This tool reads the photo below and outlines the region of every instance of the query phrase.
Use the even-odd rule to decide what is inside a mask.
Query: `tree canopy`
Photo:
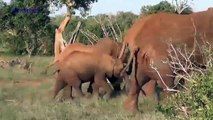
[[[44,54],[48,53],[52,53],[53,46],[54,40],[54,34],[56,26],[57,25],[55,25],[51,23],[51,19],[49,15],[50,13],[50,9],[49,9],[51,6],[59,8],[68,1],[62,0],[38,0],[40,1],[34,0],[13,0],[8,4],[7,4],[1,0],[0,1],[0,31],[2,32],[0,36],[3,36],[0,38],[1,42],[1,46],[5,46],[8,49],[13,53],[18,54],[24,54],[33,55],[38,54],[43,51]],[[98,0],[74,0],[75,3],[73,7],[75,9],[80,9],[88,10],[90,4],[97,1]]]
[[[59,8],[63,5],[67,5],[74,1],[72,0],[39,0],[41,1],[33,0],[13,0],[8,4],[0,0],[0,47],[7,49],[12,53],[19,55],[53,55],[53,49],[55,29],[57,28],[65,16],[61,15],[50,17],[50,12],[54,12],[50,8],[52,7]],[[69,41],[72,35],[72,32],[80,20],[82,23],[81,28],[79,33],[77,37],[77,41],[86,44],[91,44],[95,39],[100,38],[107,36],[115,39],[119,39],[121,32],[124,37],[126,32],[138,17],[139,16],[129,12],[119,12],[115,15],[100,14],[95,16],[72,16],[71,21],[67,26],[63,35],[65,40]],[[170,12],[176,13],[174,4],[172,5],[166,1],[161,1],[159,4],[151,6],[142,6],[141,10],[141,14],[146,15],[159,12],[159,11]],[[71,10],[76,9],[85,11],[90,9],[90,5],[98,0],[75,0]],[[188,7],[181,13],[192,13],[192,8]]]
[[[160,12],[166,12],[173,13],[177,13],[176,8],[177,7],[173,5],[167,1],[161,1],[161,2],[155,5],[152,5],[142,6],[141,11],[141,15],[147,15]],[[193,12],[191,7],[189,6],[185,8],[181,13],[182,14],[189,14]]]

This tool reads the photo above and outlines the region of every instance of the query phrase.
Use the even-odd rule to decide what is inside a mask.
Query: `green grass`
[[[113,98],[107,101],[102,99],[97,100],[84,98],[77,98],[73,100],[67,100],[64,102],[58,102],[51,99],[52,94],[51,93],[53,81],[49,79],[49,82],[42,85],[37,88],[33,88],[29,86],[27,87],[23,87],[12,85],[10,84],[0,88],[0,119],[5,120],[15,120],[13,119],[20,120],[166,120],[162,114],[154,112],[154,106],[150,103],[148,101],[144,102],[141,101],[140,106],[143,112],[139,114],[133,115],[124,111],[123,110],[123,102],[126,96],[124,95]]]
[[[4,69],[0,68],[0,80],[37,80],[42,79],[49,76],[47,76],[40,73],[44,70],[44,69],[53,59],[53,57],[42,57],[38,56],[32,57],[30,59],[25,56],[26,57],[22,57],[16,56],[17,57],[7,56],[3,56],[5,57],[0,57],[5,60],[10,60],[15,58],[18,57],[25,61],[27,60],[33,63],[32,68],[32,74],[29,74],[28,71],[21,68],[19,67],[21,66],[17,65],[13,67],[7,67]],[[52,69],[49,70],[48,73],[52,73],[54,68],[53,66]]]
[[[33,73],[29,74],[25,71],[18,68],[11,68],[6,70],[0,69],[0,120],[165,120],[166,118],[160,113],[155,111],[156,104],[152,98],[142,99],[140,101],[139,107],[142,112],[134,115],[123,110],[123,103],[126,97],[127,96],[123,94],[118,96],[107,101],[102,99],[97,100],[85,98],[77,98],[72,100],[68,99],[63,102],[52,101],[53,88],[56,76],[47,76],[40,74],[41,72],[53,57],[39,57],[37,56],[30,59],[34,64],[33,69]],[[7,56],[3,59],[11,59],[13,56]],[[14,80],[19,80],[19,83],[14,82]],[[60,95],[57,97],[60,97],[61,93],[60,91]],[[54,68],[50,70],[53,71]],[[23,59],[27,57],[21,58]]]

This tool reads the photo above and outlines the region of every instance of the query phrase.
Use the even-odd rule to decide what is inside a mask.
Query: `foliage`
[[[38,1],[32,0],[11,0],[10,4],[7,5],[6,3],[1,0],[0,3],[0,32],[1,30],[0,36],[4,36],[0,39],[0,45],[5,47],[10,50],[11,53],[18,55],[26,55],[26,54],[30,56],[33,55],[42,54],[49,55],[53,53],[54,34],[56,26],[57,25],[51,24],[51,23],[49,15],[50,11],[49,12],[49,7],[52,5],[58,8],[60,8],[64,3],[65,5],[65,0],[47,0],[49,1],[43,0]],[[80,9],[88,10],[90,4],[97,1],[98,0],[75,0],[75,3],[74,8],[76,9]]]
[[[47,47],[47,44],[50,44],[50,40],[53,41],[53,37],[54,33],[53,28],[49,23],[50,23],[49,12],[48,8],[49,4],[45,1],[47,0],[39,1],[29,0],[25,1],[21,0],[12,0],[9,5],[4,5],[4,6],[0,8],[3,13],[0,17],[1,17],[0,23],[2,23],[0,27],[5,29],[0,29],[5,31],[7,37],[6,37],[4,42],[11,51],[12,52],[16,54],[26,54],[30,55],[35,54],[41,50],[41,47]]]
[[[118,12],[116,16],[116,20],[118,21],[116,21],[119,26],[121,30],[121,31],[125,33],[125,31],[127,31],[138,17],[138,16],[134,14],[131,12]]]
[[[74,0],[75,2],[74,8],[77,9],[83,8],[85,11],[89,10],[89,5],[93,3],[99,1],[97,0]],[[67,0],[60,0],[63,4],[66,3]],[[56,0],[51,0],[54,1],[58,1]],[[71,1],[72,1],[73,0],[71,0]]]
[[[153,13],[163,12],[176,13],[175,6],[171,4],[167,1],[161,1],[161,2],[155,5],[152,5],[142,6],[141,10],[141,14],[144,15],[155,14]],[[187,7],[181,14],[188,14],[192,13],[192,9],[191,7]]]
[[[130,12],[119,12],[115,15],[111,15],[111,16],[104,14],[99,14],[95,16],[89,16],[86,18],[82,18],[78,16],[73,16],[70,22],[66,28],[64,34],[63,33],[64,39],[68,41],[70,39],[72,31],[74,30],[77,25],[78,21],[80,21],[82,22],[81,31],[88,31],[92,33],[98,37],[99,38],[105,37],[103,31],[99,22],[101,22],[106,29],[107,33],[111,31],[110,26],[110,22],[112,22],[112,24],[114,27],[117,34],[120,35],[117,25],[118,25],[123,35],[124,35],[125,31],[127,31],[133,23],[137,18],[138,16]],[[82,32],[80,32],[77,39],[80,43],[87,44],[92,44],[87,40],[92,38],[87,38]],[[60,22],[64,19],[64,16],[60,15],[53,18],[52,19],[52,24],[59,26]],[[114,36],[111,34],[109,34],[109,37],[113,38]]]
[[[152,6],[151,5],[143,6],[141,9],[141,14],[142,14],[146,15],[155,13],[160,12],[169,12],[174,13],[175,11],[174,5],[173,7],[169,2],[165,1],[161,1],[160,3]]]
[[[188,82],[187,81],[187,86],[188,90],[182,91],[175,94],[170,98],[168,103],[162,106],[159,106],[158,110],[159,110],[163,113],[171,118],[185,119],[198,120],[196,119],[203,120],[212,120],[213,118],[213,100],[212,102],[213,96],[213,70],[211,70],[208,74],[204,75],[198,75],[192,80]],[[188,115],[188,117],[185,116],[183,112],[183,108],[185,108]]]
[[[52,0],[48,0],[48,2],[53,10],[52,12],[54,12],[54,9],[57,10],[63,6],[65,4],[68,9],[67,9],[68,11],[66,12],[71,13],[73,12],[73,9],[77,9],[80,10],[80,11],[82,15],[83,16],[86,12],[87,11],[90,9],[90,4],[91,4],[98,1],[98,0]],[[70,2],[71,4],[73,3],[73,1],[74,1],[74,6],[73,4],[72,7],[73,8],[70,8],[71,6],[69,6]]]

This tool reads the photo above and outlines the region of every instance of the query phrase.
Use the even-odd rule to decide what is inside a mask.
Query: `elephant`
[[[103,38],[99,39],[95,45],[94,44],[94,48],[97,49],[95,50],[104,54],[107,54],[111,56],[115,59],[117,59],[119,56],[121,49],[122,45],[117,42],[108,37]],[[112,84],[113,87],[115,91],[120,91],[121,89],[120,85],[123,80],[122,79],[124,78],[118,77],[120,78],[113,76],[112,77],[108,77],[108,79]],[[126,54],[124,55],[120,58],[124,64],[125,62],[126,64],[127,60]],[[91,85],[88,90],[88,92],[92,92],[91,87]]]
[[[141,89],[145,84],[151,80],[157,80],[158,86],[166,90],[167,87],[173,87],[175,75],[171,68],[168,64],[162,62],[162,60],[166,59],[170,56],[168,52],[169,48],[168,43],[170,43],[176,47],[177,46],[186,45],[186,49],[190,51],[195,50],[195,55],[192,59],[192,61],[196,66],[205,68],[203,58],[201,54],[197,45],[203,45],[207,42],[212,44],[213,40],[213,30],[212,32],[213,24],[213,14],[212,7],[206,11],[197,12],[187,15],[179,15],[170,13],[166,13],[162,12],[142,17],[128,30],[126,35],[124,45],[129,42],[131,45],[127,46],[130,48],[131,53],[130,57],[128,61],[135,61],[134,67],[135,75],[131,81],[130,89],[128,93],[127,98],[124,103],[125,109],[134,112],[138,112],[138,97]],[[154,64],[161,76],[150,66],[150,64]],[[180,53],[178,55],[182,61]],[[167,76],[171,74],[173,76]]]
[[[114,40],[110,39],[112,38],[107,37],[99,39],[95,45],[94,46],[98,51],[109,55],[113,57],[114,58],[118,58],[122,47],[122,45]],[[127,63],[127,58],[125,53],[122,57],[119,58],[125,63],[126,61]]]
[[[94,51],[93,47],[84,45],[80,43],[74,43],[72,44],[68,44],[60,53],[56,53],[57,55],[57,56],[54,61],[45,68],[44,73],[47,74],[47,70],[52,66],[56,64],[60,61],[63,61],[64,58],[74,51],[79,51],[90,52]],[[55,49],[59,49],[61,47],[56,47],[55,45]],[[61,50],[54,50],[58,52]]]
[[[104,37],[106,38],[101,38],[96,44],[92,46],[93,45],[84,45],[80,43],[75,43],[67,45],[63,52],[62,52],[58,55],[58,59],[56,59],[56,60],[52,65],[62,60],[67,56],[74,51],[94,52],[101,52],[103,54],[107,54],[111,56],[116,59],[118,56],[120,52],[121,48],[121,44],[120,44],[108,37]],[[121,89],[120,85],[122,81],[123,81],[121,77],[117,77],[113,76],[112,77],[108,77],[108,79],[112,85],[115,91],[120,91]],[[120,59],[124,62],[126,62],[127,57],[126,59],[126,54]],[[92,87],[90,84],[87,92],[92,93]],[[65,92],[63,96],[69,96]],[[66,88],[66,90],[69,90],[71,88]]]
[[[79,96],[83,96],[83,94],[81,88],[81,84],[85,82],[91,82],[92,84],[93,91],[93,95],[97,96],[99,88],[103,87],[106,91],[106,97],[109,98],[111,94],[112,90],[106,80],[106,77],[110,77],[114,76],[119,77],[120,73],[121,72],[123,68],[123,64],[121,60],[119,59],[113,59],[110,55],[104,54],[100,52],[90,52],[74,51],[67,56],[61,61],[57,62],[58,71],[58,75],[56,80],[54,94],[53,98],[55,98],[58,92],[62,89],[67,85],[70,86],[72,92],[72,86],[76,91]],[[70,97],[73,98],[72,93],[71,91]]]
[[[47,69],[53,65],[58,63],[59,61],[63,61],[64,58],[74,51],[92,52],[100,52],[103,54],[107,54],[111,56],[116,59],[119,56],[121,48],[121,44],[120,44],[108,37],[104,37],[106,38],[101,38],[100,41],[99,39],[95,45],[84,45],[80,43],[78,43],[68,44],[60,54],[58,52],[58,56],[53,63],[46,67],[45,72],[46,73],[47,73]],[[113,77],[108,77],[108,79],[112,85],[115,91],[121,91],[121,87],[120,85],[122,81],[123,83],[123,78],[119,77],[111,76]],[[68,91],[70,91],[70,88],[68,87],[65,88],[66,91],[63,92],[63,96],[65,97],[69,97],[69,92],[65,92]],[[127,59],[126,54],[124,54],[121,59],[123,62],[124,63],[125,63]],[[92,93],[93,90],[92,89],[91,83],[88,88],[87,92]],[[56,50],[54,51],[58,51],[60,50]],[[57,49],[58,47],[54,48]]]

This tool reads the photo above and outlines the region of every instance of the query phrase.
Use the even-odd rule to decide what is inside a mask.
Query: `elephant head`
[[[113,74],[115,77],[119,77],[122,70],[123,70],[124,66],[122,62],[122,60],[118,59],[114,59],[113,64],[114,62],[113,67]]]
[[[112,58],[110,62],[110,65],[106,67],[108,68],[107,77],[113,77],[111,76],[120,77],[120,74],[124,67],[124,66],[121,59],[114,59]]]

